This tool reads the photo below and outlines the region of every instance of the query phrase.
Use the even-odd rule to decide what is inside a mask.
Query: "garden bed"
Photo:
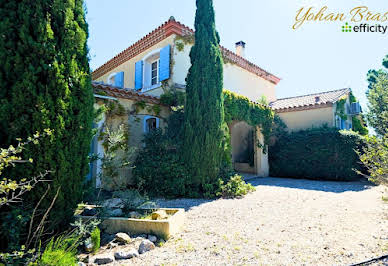
[[[93,216],[87,216],[76,213],[76,218],[80,218],[85,221],[97,218],[101,220],[100,228],[109,234],[113,234],[121,232],[126,232],[132,234],[151,234],[167,240],[172,235],[179,233],[182,229],[184,223],[185,209],[173,209],[167,208],[149,209],[145,208],[143,209],[136,209],[136,213],[140,214],[137,218],[121,217],[108,217],[103,215],[104,213],[100,216],[98,214]],[[156,219],[152,219],[153,214],[159,212],[160,210],[167,215],[164,217],[159,217]],[[92,209],[98,209],[101,207],[95,206],[85,206]]]

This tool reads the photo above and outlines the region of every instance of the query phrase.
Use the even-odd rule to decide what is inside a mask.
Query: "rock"
[[[98,264],[96,265],[101,265],[110,263],[114,261],[114,258],[112,254],[103,254],[96,256],[94,259],[94,263]]]
[[[157,237],[153,235],[148,235],[148,240],[149,240],[154,243],[157,242]]]
[[[137,219],[141,217],[140,213],[136,212],[137,211],[133,211],[129,213],[129,217],[135,219]]]
[[[97,214],[97,210],[93,208],[87,207],[89,208],[84,209],[81,214],[81,216],[96,216]]]
[[[139,247],[139,254],[143,254],[149,251],[154,249],[155,247],[154,243],[147,239],[142,241]]]
[[[109,210],[107,211],[107,215],[111,217],[119,217],[123,215],[123,211],[120,209],[112,209],[114,210]]]
[[[109,242],[107,245],[107,246],[108,249],[112,249],[118,246],[118,243],[113,242]]]
[[[115,240],[118,242],[123,244],[127,244],[131,242],[131,239],[129,235],[125,233],[117,233],[115,236]]]
[[[153,212],[151,216],[152,216],[152,220],[158,220],[167,219],[168,217],[168,216],[165,210],[160,210]]]
[[[102,205],[104,207],[109,209],[120,208],[124,208],[124,203],[122,199],[118,198],[114,198],[106,200],[105,200]]]
[[[138,257],[139,255],[138,251],[134,249],[133,249],[126,251],[122,251],[114,253],[114,256],[116,260],[119,260],[130,259],[134,257]]]

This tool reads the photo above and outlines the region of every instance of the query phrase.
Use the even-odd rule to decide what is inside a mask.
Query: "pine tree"
[[[190,52],[191,64],[187,78],[187,88],[186,86],[187,99],[185,110],[184,133],[183,158],[189,170],[192,177],[188,182],[198,189],[206,191],[209,184],[214,184],[217,179],[223,155],[223,135],[224,116],[222,92],[223,86],[223,60],[219,45],[220,39],[215,26],[215,16],[212,0],[196,0],[197,9],[195,20],[195,43]]]
[[[93,114],[93,95],[91,85],[87,46],[88,28],[85,19],[83,0],[37,0],[33,2],[25,0],[18,1],[0,1],[0,8],[0,79],[0,147],[5,147],[16,142],[16,138],[26,139],[37,131],[42,132],[47,128],[53,130],[53,139],[45,138],[41,140],[39,145],[30,145],[22,157],[34,159],[32,164],[19,164],[12,176],[23,177],[33,177],[46,170],[52,171],[46,178],[52,181],[40,185],[28,194],[29,198],[28,203],[33,207],[50,184],[49,193],[40,207],[46,208],[60,187],[60,193],[51,212],[50,225],[54,227],[67,222],[72,217],[73,209],[81,199],[83,182],[88,171],[88,154],[90,145]]]

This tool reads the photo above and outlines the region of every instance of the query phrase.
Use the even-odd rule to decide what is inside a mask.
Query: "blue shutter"
[[[115,84],[113,84],[117,87],[124,88],[124,72],[120,72],[116,74],[115,77]]]
[[[169,79],[170,77],[170,45],[166,45],[160,52],[160,64],[159,81],[163,81]]]
[[[139,61],[135,63],[135,89],[140,90],[138,89],[142,89],[143,85],[143,61]]]
[[[340,129],[346,129],[345,122],[345,120],[341,118],[341,124]]]

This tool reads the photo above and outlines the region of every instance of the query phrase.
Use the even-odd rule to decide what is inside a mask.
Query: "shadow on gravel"
[[[324,181],[311,180],[303,179],[279,178],[267,177],[269,178],[259,178],[251,179],[247,182],[251,183],[254,186],[270,186],[291,188],[307,190],[313,190],[327,192],[340,193],[348,191],[362,191],[368,189],[376,185],[366,180],[350,182]]]

